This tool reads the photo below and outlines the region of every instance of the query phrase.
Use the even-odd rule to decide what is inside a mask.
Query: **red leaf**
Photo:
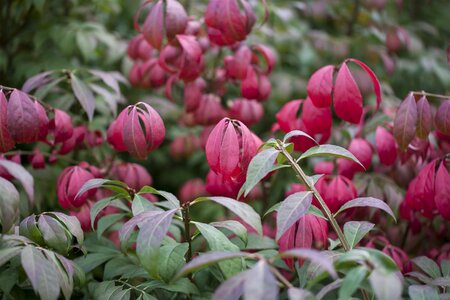
[[[447,170],[445,166],[445,160],[443,160],[439,166],[438,170],[436,174],[435,183],[435,196],[434,200],[437,208],[442,217],[450,221],[450,175]]]
[[[136,107],[132,107],[128,115],[124,120],[123,131],[123,141],[126,148],[129,153],[139,159],[147,159],[147,145],[144,131],[141,125],[141,122],[144,123]]]
[[[378,79],[375,74],[367,65],[360,61],[356,59],[351,59],[349,60],[357,64],[364,69],[364,70],[370,77],[372,81],[375,95],[376,95],[377,100],[377,104],[376,109],[378,109],[382,100],[381,93],[381,87]]]
[[[39,121],[39,140],[42,141],[46,141],[47,133],[48,135],[49,125],[49,120],[47,116],[46,112],[42,105],[39,102],[35,101],[35,106]]]
[[[52,123],[54,129],[55,143],[58,143],[63,142],[71,137],[73,133],[73,128],[71,118],[67,113],[58,109],[54,109],[55,115],[54,119]]]
[[[378,125],[376,132],[375,143],[376,141],[376,147],[379,157],[381,163],[388,166],[393,165],[397,157],[397,153],[396,144],[395,140],[392,134],[384,128]]]
[[[197,79],[197,80],[190,82],[185,83],[184,92],[184,107],[187,113],[188,112],[192,112],[196,110],[200,104],[201,99],[203,91],[204,91],[206,84],[204,80],[200,78]]]
[[[426,139],[431,130],[432,122],[432,114],[430,106],[428,101],[426,97],[424,96],[417,102],[418,120],[416,131],[417,136],[422,139]]]
[[[253,67],[249,66],[246,73],[247,73],[245,78],[241,83],[241,95],[246,98],[249,99],[257,99],[259,95],[259,87],[258,78],[256,73]]]
[[[30,99],[28,95],[16,89],[10,94],[10,96],[7,108],[8,112],[7,111],[8,128],[11,135],[16,143],[30,143],[38,140],[39,128],[36,124],[39,124],[39,118],[35,108],[34,102]]]
[[[166,0],[165,27],[166,35],[169,41],[174,38],[176,35],[184,32],[187,26],[188,22],[188,18],[187,14],[182,5],[178,2],[174,0]]]
[[[320,108],[315,106],[309,97],[304,101],[303,110],[301,115],[301,119],[311,135],[328,132],[332,126],[332,115],[330,107],[326,107]]]
[[[436,112],[435,121],[436,128],[442,133],[446,135],[450,135],[450,100],[446,100],[441,103],[441,104]]]
[[[240,158],[239,140],[235,129],[232,123],[229,121],[228,125],[223,134],[222,143],[220,147],[219,158],[219,166],[220,172],[223,176],[227,177],[231,177],[236,171]]]
[[[263,57],[265,61],[267,68],[262,73],[267,75],[271,73],[275,64],[276,60],[275,54],[272,49],[266,46],[261,44],[256,44],[253,48],[255,52],[260,53]]]
[[[356,83],[348,68],[346,63],[344,62],[338,72],[335,83],[333,97],[334,95],[334,108],[337,115],[340,118],[351,123],[358,124],[360,121],[363,112],[362,107],[363,105],[362,100],[362,96]]]
[[[10,150],[14,147],[15,143],[10,134],[7,127],[7,101],[5,96],[2,90],[0,90],[0,152],[6,152]]]
[[[317,107],[330,107],[332,99],[331,96],[333,85],[333,79],[334,65],[328,65],[319,69],[313,73],[308,82],[307,87],[307,92],[309,97],[313,103]]]
[[[394,120],[394,124],[393,133],[396,140],[399,145],[400,149],[405,150],[408,146],[415,136],[418,116],[417,111],[417,107],[415,99],[412,93],[410,93],[401,104],[398,109]]]

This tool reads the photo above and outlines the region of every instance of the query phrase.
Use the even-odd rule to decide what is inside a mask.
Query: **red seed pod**
[[[186,112],[192,112],[196,110],[200,104],[203,93],[204,90],[206,86],[206,82],[201,78],[197,78],[195,81],[187,82],[185,83],[184,94],[184,108]]]
[[[438,130],[443,134],[448,135],[450,135],[450,100],[446,100],[441,103],[441,104],[437,110],[435,117],[435,125]]]
[[[60,143],[65,141],[69,139],[73,134],[73,127],[71,118],[68,114],[63,111],[58,109],[54,109],[54,119],[51,120],[50,125],[50,130],[53,131],[54,137],[54,142],[56,143]]]
[[[317,70],[310,78],[307,85],[307,91],[308,95],[312,102],[316,107],[327,107],[331,106],[331,102],[332,100],[331,96],[333,85],[333,79],[334,65],[327,65]]]
[[[163,141],[165,136],[165,129],[163,121],[157,112],[149,105],[143,102],[140,102],[135,105],[128,106],[125,110],[128,111],[123,120],[122,139],[126,149],[129,153],[139,159],[145,159],[149,153],[159,147]]]
[[[328,245],[328,223],[323,219],[310,214],[306,214],[286,231],[280,238],[278,242],[280,252],[295,248],[317,248],[322,249]],[[294,259],[283,259],[292,270],[294,267]]]
[[[172,157],[177,159],[190,157],[195,152],[200,149],[200,140],[194,133],[190,133],[182,136],[177,136],[170,145],[170,154]]]
[[[440,215],[445,219],[450,220],[450,175],[445,165],[445,159],[439,165],[438,169],[436,173],[435,184],[435,190],[434,201],[438,210]],[[429,196],[431,195],[426,195]]]
[[[29,156],[29,161],[33,168],[36,169],[41,169],[45,168],[45,159],[43,155],[39,149],[37,147],[33,152],[33,154]]]
[[[264,110],[262,104],[255,100],[249,100],[240,98],[232,101],[229,110],[229,116],[234,119],[242,121],[245,125],[250,126],[257,123],[262,118],[264,114]]]
[[[182,203],[187,203],[197,198],[202,196],[206,196],[207,194],[205,187],[205,184],[202,179],[198,178],[194,178],[184,183],[180,189],[178,197]]]
[[[143,63],[140,68],[140,85],[145,88],[157,88],[161,87],[165,85],[168,77],[165,71],[158,63],[157,59],[150,59]]]
[[[152,177],[146,169],[142,166],[138,164],[134,163],[118,163],[112,168],[111,172],[116,179],[125,183],[130,187],[137,191],[138,191],[144,186],[148,185],[152,185],[153,181]]]
[[[59,148],[58,154],[63,155],[67,154],[74,150],[77,146],[80,146],[83,142],[84,141],[87,130],[85,126],[78,126],[73,129],[73,133],[71,137],[63,142],[60,149]]]
[[[433,121],[432,120],[432,115],[431,108],[427,99],[424,95],[423,95],[417,103],[418,119],[417,123],[416,134],[419,138],[423,139],[427,139],[429,134],[430,133]]]
[[[271,92],[271,84],[267,76],[263,74],[259,74],[252,66],[248,66],[247,73],[245,79],[241,83],[241,93],[242,97],[249,99],[255,99],[259,101],[263,101],[268,98]]]
[[[79,166],[72,166],[64,169],[59,176],[57,182],[57,193],[59,202],[62,207],[68,209],[72,209],[77,207],[81,207],[85,202],[86,204],[87,199],[95,194],[95,189],[90,190],[82,194],[78,198],[76,196],[83,185],[88,181],[95,178],[90,172]]]
[[[182,34],[186,29],[188,21],[188,16],[182,5],[178,1],[172,0],[158,0],[151,8],[145,20],[143,26],[139,29],[145,38],[154,48],[159,49],[163,46],[163,40],[166,39],[170,42],[174,39],[177,34]]]
[[[334,87],[333,99],[334,101],[334,109],[338,117],[348,122],[356,124],[360,122],[363,111],[362,106],[363,108],[362,96],[360,91],[353,77],[348,68],[346,63],[344,62],[340,68],[337,74]]]
[[[331,130],[332,124],[332,115],[330,107],[319,108],[315,106],[308,97],[303,103],[301,118],[309,133],[313,135],[328,132]]]
[[[16,143],[29,143],[36,142],[39,138],[39,126],[37,126],[40,122],[39,116],[34,101],[30,99],[28,95],[21,91],[14,89],[10,95],[7,107],[7,126],[10,134]]]
[[[376,130],[375,141],[376,145],[376,149],[381,163],[385,165],[389,166],[394,164],[397,158],[397,154],[396,143],[394,138],[392,134],[384,128],[379,125]]]
[[[213,196],[221,196],[233,198],[236,198],[239,191],[243,184],[245,180],[241,180],[241,178],[236,179],[232,178],[225,178],[223,175],[215,173],[214,171],[210,170],[206,178],[206,183],[205,188],[208,193]]]
[[[199,44],[194,36],[184,35],[176,35],[177,39],[180,44],[183,51],[180,62],[178,77],[182,80],[186,81],[190,81],[194,80],[199,77],[204,67],[203,60],[202,50]]]
[[[252,54],[251,49],[244,45],[243,44],[236,52],[233,56],[226,57],[224,62],[225,66],[226,75],[228,78],[240,80],[244,80],[247,74],[247,70],[251,62]]]
[[[201,97],[200,104],[194,112],[194,119],[196,124],[205,126],[210,125],[216,124],[220,120],[226,116],[226,112],[222,106],[220,102],[220,98],[213,94],[206,94]]]
[[[222,175],[226,178],[236,177],[245,173],[250,162],[250,161],[257,152],[257,148],[254,137],[248,128],[241,121],[224,118],[217,124],[210,134],[205,148],[206,156],[211,170]]]
[[[331,175],[332,174],[334,169],[334,165],[333,162],[326,161],[322,161],[320,162],[315,164],[314,167],[314,173],[319,174]]]
[[[237,0],[210,0],[206,9],[205,16],[205,22],[208,27],[208,35],[211,41],[220,46],[235,44],[233,43],[244,40],[251,30],[255,22],[255,15],[249,3],[245,0],[241,0],[239,1],[243,8],[241,12],[240,6]]]
[[[356,138],[351,141],[348,150],[359,160],[366,170],[371,166],[372,154],[373,154],[371,145],[365,139],[361,138]],[[366,171],[358,164],[350,160],[344,158],[340,158],[337,160],[338,166],[338,174],[345,176],[350,179],[352,179],[355,173],[360,172]]]
[[[401,150],[406,150],[409,144],[413,139],[416,133],[417,123],[418,118],[417,107],[415,99],[413,94],[409,93],[408,95],[401,104],[398,109],[394,121],[393,134]]]
[[[5,96],[2,90],[0,90],[0,152],[7,152],[13,148],[14,148],[15,143],[9,132],[7,124],[8,120],[7,115],[7,106],[8,104]]]
[[[143,102],[140,102],[135,105],[131,105],[124,109],[110,126],[108,130],[107,139],[110,144],[118,151],[127,151],[134,156],[140,159],[145,159],[148,153],[154,150],[163,142],[165,134],[165,129],[163,121],[157,112],[149,105]]]

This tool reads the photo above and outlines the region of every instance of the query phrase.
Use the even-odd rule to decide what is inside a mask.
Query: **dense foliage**
[[[240,299],[450,299],[450,47],[442,42],[450,40],[448,21],[450,6],[443,0],[260,1],[256,0],[151,0],[147,1],[93,0],[4,0],[1,5],[0,54],[0,293],[3,299]]]

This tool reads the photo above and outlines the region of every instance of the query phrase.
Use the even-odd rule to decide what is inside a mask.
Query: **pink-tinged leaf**
[[[0,90],[0,152],[6,152],[14,148],[15,143],[9,132],[7,125],[7,101],[5,96],[2,90]]]
[[[197,61],[198,61],[202,54],[202,51],[200,46],[196,40],[197,39],[193,36],[187,35],[177,35],[176,37],[180,44],[183,49],[184,53],[188,55],[193,59]]]
[[[414,96],[411,92],[404,100],[401,104],[398,109],[395,117],[394,122],[393,134],[401,150],[405,150],[413,139],[415,135],[416,131],[418,117],[417,110],[417,105]]]
[[[2,223],[2,233],[7,233],[14,227],[15,223],[19,220],[20,212],[19,208],[20,202],[20,196],[17,190],[12,183],[0,176],[0,219]]]
[[[417,102],[418,120],[416,131],[417,136],[422,139],[426,139],[431,130],[432,124],[432,114],[430,106],[428,101],[426,97],[424,96]]]
[[[244,80],[242,80],[241,85],[241,94],[244,98],[251,99],[257,99],[259,95],[259,86],[258,77],[253,67],[249,66],[247,70],[246,76]]]
[[[164,7],[162,0],[158,0],[153,6],[150,11],[141,29],[141,32],[145,38],[153,47],[157,49],[161,49],[163,39],[164,29]]]
[[[280,299],[279,298],[279,289],[277,281],[270,268],[268,264],[265,260],[259,260],[253,268],[248,271],[248,275],[246,280],[244,284],[244,298],[247,299],[276,300]]]
[[[39,127],[35,125],[39,124],[39,118],[35,108],[34,102],[29,97],[27,94],[15,89],[10,95],[7,107],[7,126],[11,136],[15,141],[17,143],[29,143],[37,141],[39,133]]]
[[[222,10],[219,16],[222,20],[222,23],[219,29],[223,33],[225,37],[230,38],[235,41],[240,41],[244,40],[248,32],[247,30],[246,17],[241,14],[237,0],[226,0],[224,1],[220,1],[221,8]]]
[[[396,220],[395,215],[389,206],[384,202],[382,200],[371,197],[361,197],[349,201],[340,207],[340,208],[336,214],[336,215],[347,209],[355,207],[372,207],[380,209],[384,211],[394,218],[394,220]]]
[[[310,78],[307,85],[307,91],[308,95],[312,102],[316,107],[330,107],[332,100],[331,95],[333,87],[333,81],[334,65],[327,65],[317,70]]]
[[[346,121],[354,124],[358,124],[360,122],[363,110],[362,109],[363,105],[362,98],[359,88],[349,70],[345,61],[340,68],[336,77],[334,88],[333,98],[334,106],[335,111],[338,117]]]
[[[330,131],[332,126],[332,113],[330,107],[324,107],[320,108],[315,106],[309,97],[303,102],[303,108],[301,116],[301,119],[311,135],[319,134],[323,134]]]
[[[239,300],[241,296],[244,292],[244,284],[249,275],[249,271],[243,271],[222,283],[215,291],[212,300],[223,300],[225,299],[230,300]]]
[[[434,200],[437,208],[441,216],[446,219],[450,221],[450,176],[445,166],[445,161],[442,161],[440,165],[436,174],[435,183],[435,196]]]
[[[34,203],[34,180],[30,173],[21,165],[14,162],[8,160],[0,159],[0,166],[6,169],[11,176],[12,176],[19,181],[22,185],[29,199],[30,203]]]
[[[53,71],[46,71],[33,76],[28,79],[27,80],[22,87],[22,91],[26,93],[27,93],[48,83],[51,79],[48,78],[49,75],[53,73]]]
[[[437,129],[442,133],[446,135],[450,135],[450,100],[446,100],[441,103],[441,104],[437,110],[435,117],[435,124]]]
[[[220,160],[220,154],[218,151],[222,145],[223,135],[225,130],[227,126],[227,119],[222,119],[214,128],[209,135],[205,148],[206,156],[208,163],[213,171],[219,172]]]
[[[329,257],[323,254],[319,251],[311,249],[306,249],[296,248],[298,249],[293,249],[280,253],[280,257],[294,257],[311,260],[312,263],[318,265],[330,274],[333,278],[337,278],[337,274],[332,262]]]
[[[99,70],[91,69],[93,70],[89,70],[90,73],[99,78],[117,94],[120,94],[120,90],[118,82],[112,73],[113,72],[107,72]]]
[[[267,65],[266,70],[263,71],[263,74],[267,75],[271,73],[276,62],[276,58],[275,54],[273,50],[266,46],[261,44],[256,44],[253,48],[256,53],[260,53],[263,57],[265,61],[266,67]]]
[[[188,22],[188,17],[186,12],[182,4],[177,1],[173,0],[166,1],[165,23],[165,27],[166,35],[169,40],[173,39],[176,35],[184,32],[187,26]]]
[[[376,95],[377,100],[377,104],[376,109],[378,109],[380,105],[382,100],[381,91],[381,87],[378,79],[374,72],[364,63],[356,59],[351,59],[349,60],[357,64],[362,68],[363,68],[365,72],[369,75],[372,81],[373,86],[375,95]]]
[[[319,145],[315,139],[308,134],[303,131],[299,130],[292,130],[285,135],[283,139],[283,142],[285,142],[291,138],[294,137],[298,136],[302,136],[307,138],[314,142],[317,145]]]
[[[307,213],[311,204],[312,200],[312,194],[309,190],[308,192],[301,192],[295,193],[287,197],[281,204],[278,210],[277,217],[277,228],[276,239],[279,240],[282,235],[296,222]]]
[[[49,120],[46,112],[44,108],[39,102],[35,101],[35,105],[36,111],[38,115],[39,125],[39,132],[38,136],[40,141],[46,141],[47,133],[48,135],[49,125]]]
[[[89,121],[92,121],[94,113],[95,107],[95,98],[93,93],[91,89],[72,72],[70,75],[72,89],[74,93],[76,98],[79,102],[83,109],[84,109],[88,116]]]
[[[396,143],[394,138],[392,134],[384,128],[379,125],[376,130],[375,140],[376,144],[376,148],[381,163],[385,165],[389,166],[394,164],[397,158],[397,154]]]

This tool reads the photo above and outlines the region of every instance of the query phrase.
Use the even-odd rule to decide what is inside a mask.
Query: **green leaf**
[[[379,199],[371,197],[361,197],[359,198],[353,199],[341,206],[339,210],[334,214],[337,215],[347,209],[355,207],[372,207],[380,209],[384,211],[394,218],[394,220],[396,220],[395,215],[389,206],[383,201]]]
[[[61,253],[66,254],[70,246],[71,242],[67,235],[66,230],[62,224],[53,218],[49,216],[45,215],[41,215],[38,220],[38,226],[44,240],[47,245],[52,248]]]
[[[342,280],[340,279],[338,279],[334,281],[325,286],[317,293],[316,298],[319,300],[320,300],[330,292],[340,287]]]
[[[113,258],[117,256],[117,254],[115,253],[90,253],[85,256],[80,257],[74,260],[81,267],[84,272],[88,273],[97,267]]]
[[[5,233],[9,232],[14,226],[17,221],[18,221],[20,213],[19,209],[20,201],[20,196],[17,190],[12,183],[1,177],[0,178],[0,220],[2,227],[2,232]]]
[[[145,271],[134,263],[132,261],[129,257],[119,256],[108,261],[105,265],[103,279],[109,280],[115,278],[113,277],[118,277],[125,278],[129,279],[134,277],[134,275],[138,275],[142,272],[146,273]]]
[[[57,256],[57,254],[51,251],[44,249],[44,253],[51,262],[57,271],[58,276],[61,288],[65,299],[68,300],[70,299],[73,289],[73,267],[69,261],[61,256]],[[63,267],[63,262],[67,263]]]
[[[0,249],[0,267],[19,254],[22,250],[22,248],[18,247],[12,247],[8,248]]]
[[[105,231],[113,225],[124,218],[127,214],[121,213],[116,213],[118,214],[113,214],[107,215],[98,220],[97,227],[97,236],[100,238]]]
[[[438,300],[440,299],[438,294],[436,290],[432,287],[425,285],[410,285],[408,289],[408,293],[411,299],[412,300]]]
[[[369,281],[376,296],[377,300],[400,300],[401,298],[403,285],[401,280],[395,272],[388,272],[378,268],[372,271],[369,277]]]
[[[275,277],[272,273],[266,261],[264,260],[259,260],[253,268],[249,270],[247,274],[247,278],[244,283],[244,298],[247,299],[275,300],[279,300],[279,289],[277,281]]]
[[[328,157],[330,156],[348,159],[353,161],[358,164],[364,169],[366,169],[365,168],[353,154],[349,151],[339,146],[327,144],[323,144],[323,145],[316,146],[311,148],[302,154],[298,160],[299,161],[309,157],[320,156]]]
[[[285,142],[289,139],[296,136],[301,136],[306,137],[313,141],[316,145],[320,145],[319,144],[315,139],[305,132],[300,130],[293,130],[286,134],[283,139],[283,142]]]
[[[240,299],[240,297],[244,292],[244,285],[249,275],[249,271],[244,271],[229,279],[223,282],[215,291],[213,296],[213,300],[238,299]]]
[[[200,293],[199,292],[196,286],[187,278],[181,278],[178,280],[170,284],[163,284],[157,287],[173,292],[196,295]]]
[[[299,192],[289,195],[281,204],[277,212],[277,225],[276,240],[280,239],[281,236],[296,222],[307,213],[311,204],[312,200],[312,192],[309,191],[305,192]]]
[[[343,281],[342,282],[341,287],[338,292],[339,300],[345,300],[350,299],[353,294],[359,287],[367,275],[368,274],[368,270],[366,266],[360,266],[352,269],[347,273]]]
[[[182,277],[188,274],[196,271],[200,269],[225,260],[247,256],[248,254],[244,252],[221,252],[217,251],[217,252],[212,251],[201,255],[193,259],[188,263],[180,270],[176,276],[176,278]]]
[[[180,202],[176,196],[171,193],[165,191],[157,190],[152,187],[148,186],[144,186],[138,193],[138,194],[142,194],[149,193],[159,195],[166,199],[169,203],[171,205],[170,207],[171,209],[175,209],[180,208]]]
[[[97,179],[92,179],[86,182],[77,193],[76,197],[78,197],[84,193],[89,190],[98,188],[102,187],[107,188],[125,197],[129,196],[128,191],[128,186],[125,184],[119,181],[105,179],[95,178]]]
[[[446,259],[441,261],[441,268],[442,274],[443,276],[450,277],[450,260],[449,260]]]
[[[247,196],[250,191],[255,187],[258,182],[262,179],[271,171],[274,164],[279,153],[279,151],[273,148],[269,148],[260,152],[255,156],[253,158],[250,163],[248,167],[244,191],[244,196]]]
[[[21,262],[27,276],[31,283],[34,290],[42,299],[51,300],[57,300],[60,293],[60,284],[57,272],[53,264],[48,261],[42,253],[42,252],[32,246],[29,245],[24,247],[21,254]]]
[[[167,235],[173,216],[178,209],[171,209],[173,210],[162,212],[158,212],[150,218],[146,219],[141,225],[141,227],[137,237],[136,246],[136,253],[143,266],[153,278],[158,278],[158,265],[157,263],[160,249],[159,248],[164,237]]]
[[[248,240],[247,234],[247,230],[244,225],[243,226],[240,222],[233,220],[224,220],[226,221],[214,222],[209,224],[217,228],[225,228],[232,232],[241,239],[244,243],[245,244],[247,244]]]
[[[193,201],[193,204],[204,201],[210,200],[223,206],[227,208],[239,217],[244,222],[256,230],[256,232],[262,235],[262,228],[261,219],[258,213],[249,205],[243,202],[238,201],[234,199],[225,197],[202,197],[197,199]]]
[[[29,216],[22,220],[22,221],[19,226],[19,234],[27,237],[33,241],[39,244],[44,244],[44,241],[41,232],[40,232],[38,227],[37,226],[36,217],[33,213],[33,215]]]
[[[146,211],[152,211],[150,210],[157,211],[162,211],[154,205],[147,199],[143,197],[138,194],[137,193],[134,197],[132,204],[132,212],[134,216]]]
[[[304,289],[296,288],[289,288],[288,291],[288,299],[291,300],[300,300],[315,299],[313,295],[310,291]]]
[[[234,244],[221,232],[217,229],[210,225],[198,222],[193,222],[207,242],[211,251],[224,251],[239,252],[239,248]],[[234,275],[240,272],[243,267],[243,262],[239,259],[234,259],[223,262],[219,262],[219,267],[227,279]]]
[[[374,225],[375,224],[371,223],[363,221],[350,221],[344,224],[344,233],[345,237],[349,244],[351,248],[355,247],[368,232],[373,229]]]
[[[242,249],[249,250],[256,250],[271,249],[275,249],[278,247],[277,244],[274,239],[270,238],[270,237],[258,235],[256,234],[252,233],[248,234],[248,241],[246,246]]]
[[[78,244],[82,245],[83,243],[84,238],[84,234],[79,221],[75,216],[69,216],[65,214],[58,212],[52,212],[48,213],[51,214],[55,216],[59,221],[63,223],[66,228],[72,235],[76,237]]]
[[[185,263],[185,254],[187,251],[189,246],[188,243],[181,243],[183,244],[175,243],[170,243],[172,244],[164,245],[160,250],[160,254],[158,262],[159,266],[158,267],[160,277],[166,282],[168,282],[172,280],[177,272],[178,272]]]
[[[91,89],[72,72],[70,75],[72,89],[75,96],[78,101],[87,114],[89,121],[92,121],[94,113],[95,107],[95,98]]]
[[[436,262],[427,257],[423,256],[422,256],[412,259],[412,260],[414,264],[415,264],[427,274],[433,278],[437,278],[442,276],[439,267]]]
[[[95,220],[97,219],[97,215],[105,208],[108,207],[115,198],[116,197],[107,197],[109,198],[105,198],[98,201],[91,207],[90,212],[91,227],[94,229]]]

